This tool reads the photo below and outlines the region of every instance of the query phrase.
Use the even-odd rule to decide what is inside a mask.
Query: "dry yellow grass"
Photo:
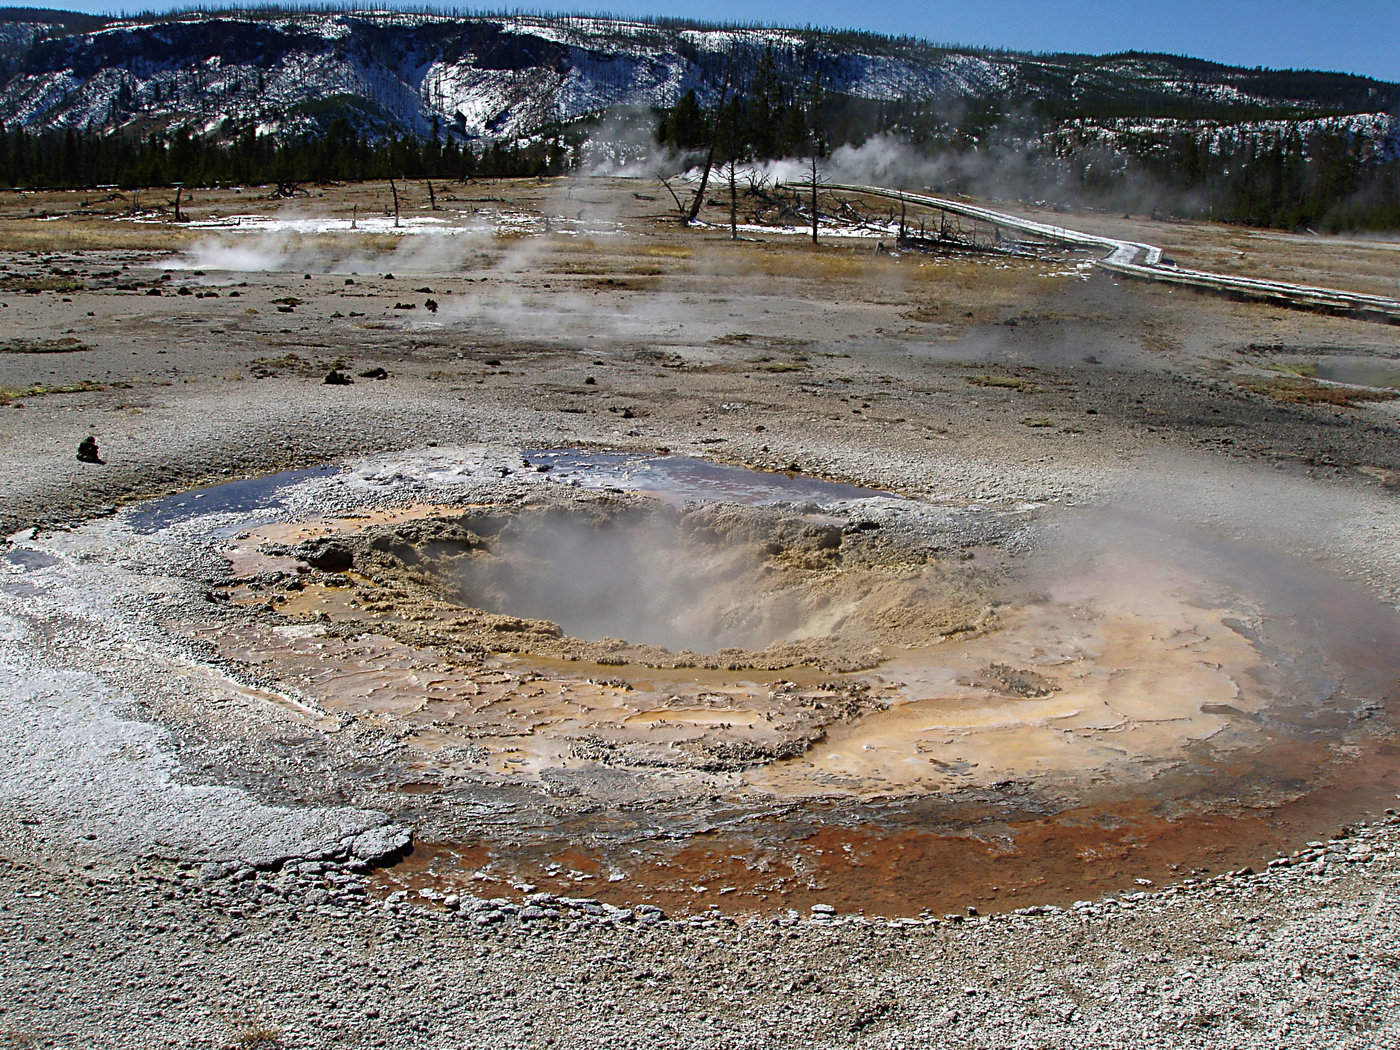
[[[1400,396],[1400,392],[1374,388],[1341,386],[1323,383],[1301,376],[1284,375],[1277,377],[1237,376],[1234,381],[1246,389],[1286,403],[1299,404],[1320,404],[1341,407],[1351,407],[1359,403],[1392,400]]]
[[[25,387],[0,387],[0,405],[8,405],[18,400],[58,394],[98,391],[107,389],[103,384],[87,381],[81,383],[53,385],[36,385]]]
[[[826,249],[774,250],[770,248],[759,255],[744,262],[750,272],[759,272],[770,277],[787,277],[823,281],[845,281],[858,279],[869,275],[871,261],[867,256],[858,258],[840,249]]]
[[[198,233],[173,224],[143,223],[130,223],[99,219],[84,219],[43,221],[27,220],[0,221],[0,251],[81,251],[126,250],[173,251],[188,245],[197,239]]]
[[[651,258],[690,259],[694,256],[694,251],[688,246],[669,244],[667,245],[649,245],[629,252],[628,254]]]
[[[907,271],[910,284],[918,284],[956,287],[964,290],[1024,292],[1028,282],[1040,278],[1034,263],[1019,260],[1008,262],[1002,259],[959,258],[922,261]]]
[[[623,272],[639,276],[660,276],[670,271],[661,262],[671,260],[688,260],[694,256],[693,249],[680,245],[657,245],[641,247],[584,239],[550,243],[550,252],[560,259],[549,266],[550,273],[589,275],[595,276]]]

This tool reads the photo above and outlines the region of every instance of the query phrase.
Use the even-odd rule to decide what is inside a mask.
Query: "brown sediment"
[[[896,796],[1026,777],[1102,775],[1126,781],[1151,774],[1151,762],[1181,763],[1190,748],[1206,741],[1215,753],[1247,752],[1268,742],[1286,692],[1248,605],[1219,606],[1197,596],[1215,589],[1207,571],[1159,565],[1148,575],[1138,564],[1057,582],[1049,590],[1004,607],[980,632],[914,648],[896,644],[907,635],[883,629],[889,621],[927,623],[930,592],[921,586],[900,596],[910,610],[866,612],[867,628],[886,645],[877,672],[834,674],[808,666],[764,672],[762,660],[738,660],[738,669],[650,666],[615,658],[500,653],[500,647],[543,641],[574,646],[549,625],[504,632],[506,618],[422,597],[424,584],[400,566],[401,588],[362,574],[355,549],[348,573],[285,572],[280,583],[247,578],[229,593],[241,603],[271,603],[286,619],[282,625],[251,622],[206,633],[227,657],[292,675],[328,709],[362,717],[400,719],[404,738],[434,751],[453,743],[509,753],[502,770],[534,769],[580,757],[618,768],[714,765],[698,753],[739,744],[753,749],[742,764],[746,791],[775,797]],[[1342,635],[1325,639],[1329,659],[1370,690],[1395,673],[1384,656]],[[1296,576],[1333,627],[1375,613],[1351,592]],[[413,522],[427,548],[441,541],[435,520],[419,517]],[[1348,721],[1347,711],[1313,711],[1308,718]],[[373,545],[384,539],[371,522],[365,534]],[[283,537],[304,534],[281,526]]]
[[[845,912],[891,917],[962,912],[970,906],[987,914],[1172,884],[1182,879],[1265,865],[1286,844],[1337,834],[1339,813],[1362,814],[1400,788],[1400,748],[1392,741],[1372,741],[1352,760],[1328,761],[1325,748],[1309,749],[1328,768],[1316,771],[1327,780],[1273,802],[1209,813],[1185,797],[1177,801],[1188,810],[1173,816],[1153,797],[1068,809],[1044,818],[1000,820],[989,807],[981,826],[961,831],[920,826],[911,813],[880,813],[860,824],[828,823],[820,808],[759,819],[740,829],[700,833],[680,841],[654,840],[605,850],[573,846],[560,851],[539,843],[511,845],[484,838],[457,843],[420,843],[405,863],[375,874],[379,889],[463,891],[480,896],[520,896],[525,887],[625,906],[651,903],[680,916],[717,908],[728,914],[763,914],[825,903]]]

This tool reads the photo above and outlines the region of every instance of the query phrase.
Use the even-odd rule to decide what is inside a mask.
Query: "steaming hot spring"
[[[1393,613],[1351,585],[1285,553],[1244,544],[1213,531],[1107,511],[956,506],[672,456],[437,449],[225,486],[145,504],[101,526],[190,584],[165,627],[319,731],[380,734],[382,761],[361,773],[372,800],[411,818],[420,844],[382,877],[392,884],[448,887],[482,879],[565,891],[586,881],[591,895],[684,908],[775,909],[817,899],[893,915],[955,905],[1017,907],[1253,862],[1397,788],[1390,727],[1400,636]]]

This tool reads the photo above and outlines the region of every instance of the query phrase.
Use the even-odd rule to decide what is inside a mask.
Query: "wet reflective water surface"
[[[282,472],[264,477],[237,480],[191,490],[144,502],[131,511],[128,519],[133,532],[149,534],[204,515],[217,514],[241,514],[283,507],[280,493],[305,480],[325,476],[334,472],[337,468],[324,466]],[[226,531],[229,535],[238,530],[235,526]]]
[[[1316,377],[1323,380],[1347,384],[1400,390],[1400,361],[1371,358],[1338,356],[1319,358],[1309,363]]]

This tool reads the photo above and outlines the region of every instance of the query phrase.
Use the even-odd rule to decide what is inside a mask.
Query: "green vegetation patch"
[[[89,350],[92,348],[73,336],[46,340],[14,338],[0,342],[0,353],[23,354],[55,354],[76,352]]]
[[[45,385],[35,385],[27,387],[0,387],[0,406],[8,405],[17,400],[58,394],[97,391],[108,389],[103,384],[87,381],[79,383],[49,386]]]
[[[11,275],[0,278],[0,291],[17,291],[30,294],[35,294],[46,291],[68,293],[84,290],[86,285],[70,277],[52,276],[33,276]]]
[[[1393,400],[1400,396],[1400,391],[1376,388],[1346,386],[1322,383],[1303,376],[1288,375],[1276,377],[1237,376],[1234,381],[1243,388],[1284,403],[1328,405],[1338,407],[1352,407],[1360,403]]]
[[[1027,380],[1018,377],[984,374],[965,377],[967,381],[976,386],[1013,389],[1025,392],[1033,389],[1033,385]]]
[[[315,371],[319,366],[293,351],[277,357],[262,357],[252,360],[247,366],[250,374],[256,378],[265,378],[277,376],[285,372],[300,374],[308,374]]]

